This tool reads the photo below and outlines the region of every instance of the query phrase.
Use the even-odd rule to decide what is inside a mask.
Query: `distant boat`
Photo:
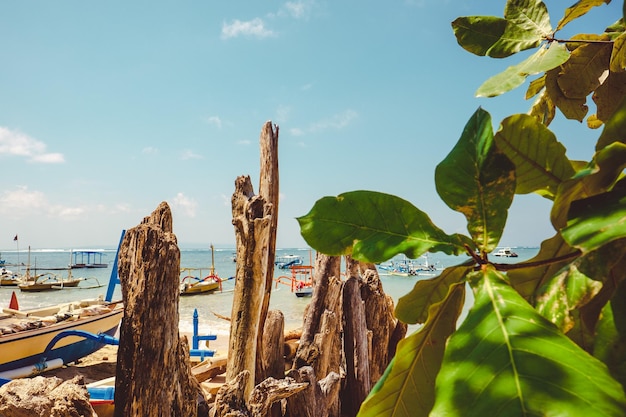
[[[67,278],[63,278],[51,273],[44,273],[36,276],[34,280],[28,281],[18,284],[19,291],[28,292],[37,292],[59,290],[66,288],[73,288],[78,286],[83,279],[81,278],[73,278],[70,273]]]
[[[218,276],[215,272],[214,253],[214,248],[211,244],[211,267],[207,268],[181,268],[181,274],[188,274],[180,280],[180,296],[212,293],[222,289],[222,283],[223,279]],[[209,269],[209,275],[202,277],[202,270]],[[198,276],[189,274],[198,271]]]
[[[283,275],[275,278],[276,286],[279,284],[285,284],[290,286],[293,293],[298,297],[305,297],[312,296],[313,292],[313,273],[314,267],[310,265],[293,265],[289,268],[291,271],[291,275],[287,276]]]
[[[495,252],[494,253],[495,256],[504,257],[518,257],[518,254],[512,251],[511,248],[507,247],[508,248],[502,248]]]
[[[287,255],[281,256],[276,258],[274,263],[278,268],[283,269],[288,269],[294,266],[299,265],[303,265],[304,261],[302,256],[296,255]]]
[[[72,251],[73,257],[74,259],[70,266],[72,269],[83,268],[108,268],[108,263],[102,261],[102,256],[107,255],[103,251],[95,250],[81,250],[79,251]]]
[[[0,269],[0,286],[16,286],[22,282],[18,274],[8,270],[3,266]]]

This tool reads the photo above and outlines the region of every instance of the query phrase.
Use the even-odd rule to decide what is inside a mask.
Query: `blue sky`
[[[531,103],[524,100],[525,85],[497,99],[476,99],[473,94],[485,79],[522,60],[521,56],[503,60],[475,57],[457,46],[450,24],[456,17],[470,15],[502,15],[505,2],[424,0],[379,2],[327,1],[110,1],[0,2],[0,161],[4,172],[0,200],[0,249],[15,249],[14,235],[18,234],[20,248],[115,247],[121,230],[135,226],[164,200],[170,204],[174,217],[174,229],[181,247],[235,246],[230,201],[237,175],[249,175],[257,191],[259,174],[259,132],[268,119],[279,125],[280,201],[278,247],[305,247],[295,218],[307,213],[319,197],[360,189],[381,191],[403,197],[424,211],[447,233],[466,232],[464,217],[446,207],[435,192],[434,169],[456,143],[467,120],[480,105],[492,114],[495,130],[502,117],[527,110]],[[501,244],[534,246],[553,234],[547,215],[550,205],[537,195],[516,197]],[[589,160],[598,132],[589,132],[577,122],[558,120],[551,127],[568,149],[568,157]],[[581,20],[587,32],[600,32],[620,17],[621,2],[595,8]],[[564,2],[548,1],[553,27],[561,16]]]

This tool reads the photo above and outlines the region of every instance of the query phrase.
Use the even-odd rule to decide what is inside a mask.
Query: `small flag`
[[[13,240],[16,241],[18,240],[18,235],[16,234]]]

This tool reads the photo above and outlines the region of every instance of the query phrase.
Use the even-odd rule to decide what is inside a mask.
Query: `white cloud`
[[[207,120],[208,124],[213,125],[221,129],[222,127],[222,123],[221,119],[217,116],[211,116],[207,118]]]
[[[291,135],[296,136],[303,136],[305,133],[302,129],[298,128],[290,128],[289,131]]]
[[[291,107],[282,105],[276,109],[276,121],[279,123],[283,123],[287,121],[291,112]]]
[[[141,153],[143,154],[150,155],[154,155],[158,153],[158,149],[153,147],[146,147],[142,149]]]
[[[301,19],[307,17],[314,3],[310,1],[300,1],[296,2],[287,2],[284,7],[286,8],[291,16],[297,19]]]
[[[237,19],[229,24],[223,22],[221,38],[224,39],[234,38],[240,36],[248,36],[260,38],[267,38],[275,35],[273,31],[265,27],[264,21],[260,18],[255,18],[249,21],[241,21]]]
[[[178,193],[174,199],[172,205],[173,209],[182,211],[181,212],[185,215],[192,218],[196,216],[196,212],[198,204],[195,200],[187,197],[182,193]]]
[[[311,124],[307,130],[308,133],[310,133],[328,130],[337,130],[342,129],[346,127],[358,118],[358,114],[355,110],[348,109],[343,112],[335,115],[327,119],[322,120]]]
[[[25,134],[2,127],[0,127],[0,155],[4,154],[9,155],[25,157],[29,158],[29,161],[37,163],[64,163],[64,156],[60,153],[47,153],[46,150],[47,145],[40,141],[32,138]]]
[[[82,206],[71,207],[51,203],[43,193],[39,191],[30,191],[26,186],[21,186],[14,190],[5,191],[1,196],[0,201],[0,213],[8,217],[17,218],[25,218],[29,216],[46,216],[65,220],[78,217],[86,213],[87,209]]]
[[[202,155],[194,153],[192,150],[184,150],[181,155],[181,159],[183,160],[198,159],[204,159],[204,157]]]

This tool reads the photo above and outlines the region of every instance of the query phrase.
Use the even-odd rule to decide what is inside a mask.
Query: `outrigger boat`
[[[310,297],[313,293],[313,282],[312,277],[314,268],[310,265],[294,265],[290,267],[291,272],[291,276],[280,276],[275,279],[277,287],[279,283],[290,285],[292,292],[298,297]]]
[[[49,369],[57,368],[82,358],[98,350],[107,344],[117,344],[116,333],[123,315],[123,303],[119,301],[112,301],[115,286],[120,283],[117,273],[117,257],[116,255],[107,291],[106,297],[67,303],[29,310],[20,310],[16,302],[12,302],[9,308],[2,309],[0,316],[0,379],[6,380],[31,376]],[[123,231],[120,245],[124,235]]]
[[[218,276],[215,272],[214,261],[214,248],[211,244],[211,256],[212,260],[211,267],[209,267],[209,274],[202,279],[202,269],[206,270],[207,268],[181,268],[181,274],[188,274],[182,278],[180,284],[180,296],[212,293],[219,290],[220,292],[222,289],[222,283],[223,279]],[[189,274],[198,271],[198,276]]]
[[[81,278],[73,278],[70,271],[67,279],[61,278],[54,274],[48,273],[41,274],[36,276],[35,279],[18,284],[19,290],[25,292],[37,292],[59,290],[66,288],[74,288],[78,286],[83,279]]]

